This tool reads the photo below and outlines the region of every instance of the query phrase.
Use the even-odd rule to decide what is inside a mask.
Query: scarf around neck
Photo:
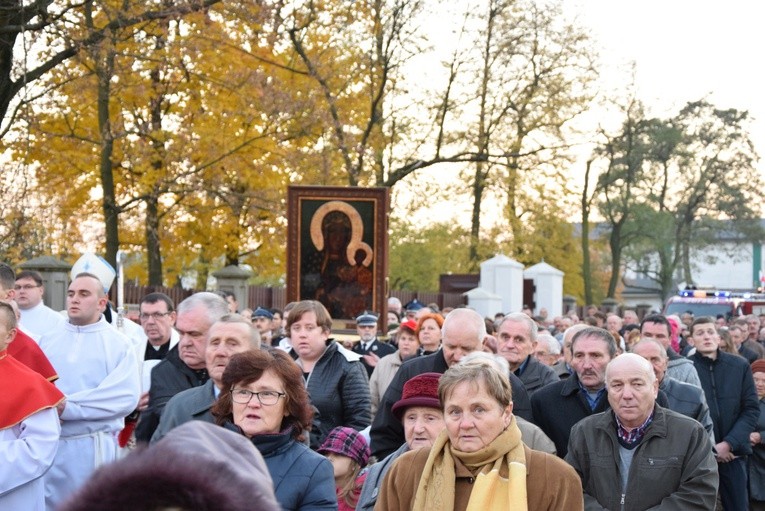
[[[433,445],[423,471],[414,500],[413,511],[424,511],[432,509],[443,511],[454,511],[456,476],[454,458],[458,459],[469,469],[478,471],[470,496],[467,511],[483,511],[495,509],[527,510],[526,481],[526,464],[524,446],[521,440],[521,433],[513,416],[510,425],[487,446],[475,452],[468,453],[459,451],[453,448],[446,431],[442,431]],[[504,472],[508,478],[503,477]]]

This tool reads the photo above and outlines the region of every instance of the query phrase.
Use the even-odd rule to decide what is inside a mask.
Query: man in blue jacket
[[[720,479],[719,495],[725,510],[742,510],[748,508],[748,480],[746,458],[752,452],[748,435],[754,430],[759,413],[759,407],[750,366],[744,358],[723,352],[718,348],[720,340],[714,321],[711,317],[701,317],[694,320],[691,326],[691,342],[696,348],[696,353],[691,357],[698,373],[707,401],[714,425],[715,449]]]

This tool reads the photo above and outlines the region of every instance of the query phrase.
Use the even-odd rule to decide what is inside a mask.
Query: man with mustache
[[[605,368],[616,355],[616,344],[614,338],[604,329],[597,327],[586,327],[573,336],[571,348],[572,353],[571,366],[575,371],[569,378],[544,386],[531,396],[531,404],[534,421],[555,444],[558,456],[565,457],[567,452],[569,437],[572,426],[587,416],[607,410],[609,406],[605,385]]]

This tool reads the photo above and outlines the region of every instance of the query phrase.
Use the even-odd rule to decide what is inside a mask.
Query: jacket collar
[[[213,379],[208,379],[206,383],[200,387],[199,386],[197,391],[200,398],[194,409],[192,410],[192,414],[194,415],[205,412],[211,409],[215,401],[214,384]]]
[[[652,422],[646,430],[645,434],[641,443],[648,438],[656,436],[657,437],[666,438],[668,433],[668,429],[665,409],[654,403],[654,417]],[[595,423],[595,427],[605,431],[616,439],[616,424],[615,413],[612,409],[601,413]]]
[[[577,394],[580,391],[578,375],[574,370],[569,377],[570,378],[565,379],[563,384],[561,388],[561,395],[566,397]]]

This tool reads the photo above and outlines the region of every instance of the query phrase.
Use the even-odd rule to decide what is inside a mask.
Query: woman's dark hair
[[[286,394],[285,399],[285,407],[287,414],[282,421],[282,429],[292,425],[292,437],[301,442],[305,440],[304,432],[310,431],[313,413],[303,381],[301,370],[293,360],[284,351],[276,349],[254,349],[232,356],[222,376],[222,391],[211,412],[220,426],[227,421],[233,422],[233,404],[230,391],[235,385],[247,385],[260,379],[266,370],[272,370],[283,383]]]

